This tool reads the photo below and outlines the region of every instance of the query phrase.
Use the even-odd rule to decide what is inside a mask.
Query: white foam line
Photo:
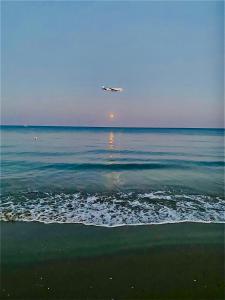
[[[33,220],[29,220],[23,219],[25,220],[14,220],[16,221],[0,220],[0,221],[7,222],[12,222],[10,223],[17,222],[23,222],[28,223],[32,222],[37,223],[42,223],[46,225],[53,224],[80,224],[86,226],[93,226],[98,227],[111,228],[129,226],[139,226],[162,225],[171,224],[188,223],[192,223],[211,224],[225,224],[225,221],[214,221],[190,220],[170,221],[161,222],[141,223],[137,223],[127,224],[125,223],[113,225],[101,224],[97,224],[82,222],[73,222],[63,221],[65,222],[59,221],[49,221]]]
[[[23,197],[23,201],[18,202],[14,197],[6,197],[2,206],[1,219],[6,222],[9,221],[38,222],[46,224],[82,224],[90,226],[97,226],[111,228],[125,226],[171,224],[187,222],[192,223],[225,223],[225,217],[224,213],[225,203],[222,199],[204,195],[170,195],[172,194],[162,195],[164,191],[145,193],[144,194],[118,193],[108,197],[100,194],[83,196],[79,193],[73,194],[60,194],[54,195],[46,193],[41,199],[38,194],[34,199]],[[123,203],[117,205],[118,201]],[[162,200],[165,200],[162,205]],[[127,197],[128,195],[133,197]]]

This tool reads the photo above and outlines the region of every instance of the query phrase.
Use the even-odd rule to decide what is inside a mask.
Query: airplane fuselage
[[[124,90],[121,88],[107,87],[102,86],[102,89],[106,91],[115,92],[121,92]]]

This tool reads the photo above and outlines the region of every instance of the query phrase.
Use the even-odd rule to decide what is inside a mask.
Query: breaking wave
[[[112,194],[97,193],[95,194],[75,193],[71,194],[59,193],[60,194],[32,192],[15,195],[10,195],[2,197],[0,212],[0,220],[7,221],[36,221],[46,223],[80,223],[90,225],[112,227],[126,225],[157,224],[167,223],[190,222],[209,222],[216,223],[225,222],[225,202],[223,198],[203,195],[172,194],[172,192],[158,191],[157,192],[141,193],[131,192],[129,193],[119,192]]]

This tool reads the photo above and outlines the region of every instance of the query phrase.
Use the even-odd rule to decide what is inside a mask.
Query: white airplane
[[[102,90],[106,91],[115,92],[121,92],[124,90],[121,88],[108,87],[102,86]]]

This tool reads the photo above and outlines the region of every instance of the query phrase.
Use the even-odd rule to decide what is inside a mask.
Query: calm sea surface
[[[1,129],[1,156],[2,160],[1,197],[1,219],[6,221],[10,220],[71,223],[80,223],[107,226],[116,226],[126,224],[146,224],[188,221],[203,222],[225,222],[224,179],[224,129],[143,129],[121,128],[89,128],[67,127],[34,127],[4,126]]]

